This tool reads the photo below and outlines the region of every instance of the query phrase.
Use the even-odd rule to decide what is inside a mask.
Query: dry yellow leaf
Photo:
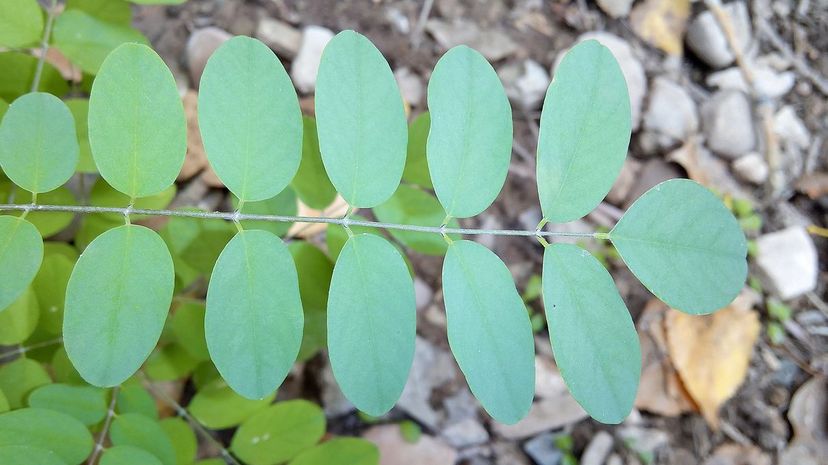
[[[690,0],[647,0],[634,8],[630,16],[631,27],[637,35],[647,42],[671,55],[679,56],[683,55],[683,40],[690,12]]]
[[[672,309],[667,313],[666,326],[669,354],[687,390],[699,407],[710,427],[717,428],[719,422],[718,413],[720,406],[734,394],[746,376],[751,356],[761,327],[757,313],[752,309],[757,299],[755,292],[747,288],[740,294],[731,305],[711,315],[693,316]]]
[[[197,115],[197,106],[198,94],[192,90],[188,90],[182,99],[187,122],[187,150],[185,160],[177,179],[180,181],[187,180],[203,170],[208,164],[199,129]]]

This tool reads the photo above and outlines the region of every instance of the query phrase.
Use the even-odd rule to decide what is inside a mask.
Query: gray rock
[[[630,45],[620,37],[606,32],[590,32],[579,36],[577,42],[591,39],[595,39],[610,49],[620,66],[626,81],[630,97],[632,121],[632,129],[637,130],[640,122],[643,102],[647,89],[647,81],[644,69],[640,61],[636,58]],[[561,60],[564,54],[559,54],[556,64]]]
[[[495,465],[529,465],[529,461],[525,455],[521,451],[517,444],[511,442],[499,441],[492,444],[492,450],[495,460]]]
[[[345,397],[334,378],[331,367],[326,356],[324,366],[319,373],[320,393],[323,409],[327,417],[331,418],[347,414],[356,410],[355,406]]]
[[[489,438],[488,432],[476,419],[468,418],[459,422],[452,424],[444,429],[441,434],[448,444],[456,448],[462,448],[485,443]]]
[[[462,421],[471,418],[477,419],[479,410],[479,403],[473,396],[468,388],[464,386],[452,395],[443,399],[444,410],[446,413],[446,423],[450,424]]]
[[[786,300],[800,296],[815,289],[817,284],[818,272],[818,260],[817,251],[812,239],[804,227],[796,226],[779,231],[762,235],[757,240],[758,254],[756,260],[763,285],[781,299]]]
[[[291,79],[298,90],[303,93],[311,93],[315,88],[317,74],[323,51],[328,42],[333,38],[334,34],[331,30],[320,26],[308,26],[303,29],[301,44],[295,59],[293,60],[290,71]]]
[[[657,450],[667,445],[669,441],[669,437],[667,433],[660,430],[644,428],[639,426],[626,426],[619,429],[618,433],[631,450],[637,451],[639,455],[654,455]]]
[[[746,155],[740,157],[733,161],[732,166],[737,176],[745,181],[758,185],[764,184],[768,180],[769,171],[768,166],[763,156],[756,152],[751,152]]]
[[[642,166],[641,162],[628,156],[625,160],[619,175],[607,196],[607,201],[617,206],[623,205],[635,183]]]
[[[644,118],[643,125],[646,130],[654,132],[667,137],[659,144],[663,150],[674,145],[678,142],[683,141],[690,135],[697,132],[699,124],[696,105],[684,88],[671,80],[664,77],[657,77],[652,83],[648,107]]]
[[[434,293],[431,287],[419,277],[415,277],[414,281],[415,299],[417,310],[421,310],[427,307],[433,300]]]
[[[406,102],[412,106],[418,106],[423,102],[424,92],[424,84],[422,78],[406,67],[402,67],[394,71],[394,76],[400,89],[401,95]]]
[[[543,100],[550,81],[550,77],[545,68],[534,60],[528,59],[521,62],[507,65],[498,70],[498,75],[504,84],[507,95],[514,104],[524,109],[529,110],[537,109]]]
[[[524,443],[523,448],[527,455],[538,465],[559,465],[563,457],[563,453],[554,445],[555,436],[551,433],[544,433],[535,437]]]
[[[435,346],[427,340],[418,336],[416,340],[414,359],[406,385],[396,405],[430,429],[436,430],[443,419],[443,413],[435,410],[430,401],[433,390],[455,379],[456,373],[451,355],[446,351]]]
[[[197,88],[202,74],[207,61],[214,51],[226,41],[233,37],[231,34],[221,29],[214,27],[206,27],[208,28],[199,29],[192,33],[187,42],[186,47],[186,54],[188,67],[190,76],[193,86]]]
[[[660,158],[653,158],[644,163],[636,179],[636,183],[630,191],[624,205],[624,209],[628,209],[632,203],[648,190],[657,184],[670,179],[682,177],[682,173],[678,169],[675,164],[669,163]]]
[[[753,64],[751,66],[754,77],[754,86],[758,95],[768,98],[779,98],[790,92],[795,84],[795,77],[794,73],[789,71],[783,72],[778,72],[766,65]],[[733,67],[710,74],[706,80],[708,86],[724,90],[738,90],[746,93],[750,93],[750,88],[746,83],[742,71],[737,67]]]
[[[810,145],[811,139],[810,133],[791,105],[786,105],[779,110],[774,116],[774,130],[783,143],[791,144],[801,150],[807,149]]]
[[[592,439],[581,456],[580,461],[580,465],[602,465],[609,454],[612,450],[613,446],[613,437],[605,431],[599,431]]]
[[[733,159],[752,151],[756,146],[756,136],[750,102],[746,94],[739,91],[728,90],[716,92],[702,107],[701,115],[708,147],[723,158]]]
[[[724,33],[714,15],[711,11],[704,11],[694,18],[688,27],[686,37],[688,47],[702,60],[714,68],[723,68],[734,62],[735,58],[731,50]],[[742,50],[747,50],[751,40],[751,30],[749,14],[746,5],[742,0],[725,4],[723,8],[730,18],[735,30],[736,36]]]
[[[291,25],[282,21],[270,18],[262,18],[258,25],[256,32],[256,37],[275,51],[280,57],[284,58],[293,59],[299,51],[302,41],[302,33]]]
[[[601,9],[608,15],[613,18],[620,18],[625,17],[629,14],[634,0],[596,0],[596,2]]]
[[[438,43],[444,51],[458,45],[464,44],[475,49],[490,61],[497,61],[515,53],[518,49],[517,45],[503,30],[494,28],[482,31],[477,24],[466,20],[456,20],[452,22],[448,22],[438,19],[430,19],[426,24],[426,29]]]
[[[613,455],[610,455],[606,462],[606,465],[624,465],[624,462],[620,455],[616,454],[611,454]]]

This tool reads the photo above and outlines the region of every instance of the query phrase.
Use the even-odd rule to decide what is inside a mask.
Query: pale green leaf
[[[304,452],[291,461],[288,465],[379,465],[379,451],[374,444],[364,439],[348,437],[341,437],[327,441]]]
[[[0,5],[0,46],[18,48],[35,45],[40,41],[43,33],[44,23],[43,11],[36,0],[1,0]]]
[[[30,464],[45,465],[67,465],[55,452],[43,448],[24,445],[8,445],[6,446],[0,446],[0,463],[7,465],[26,465]]]
[[[237,394],[221,379],[216,379],[199,390],[188,405],[188,410],[198,422],[211,429],[224,429],[238,425],[255,413],[267,407],[274,400],[276,393],[271,394],[260,400],[253,400],[247,399]]]
[[[74,266],[75,260],[69,258],[65,255],[46,247],[42,266],[33,281],[32,286],[37,296],[37,301],[41,310],[40,327],[52,335],[60,335],[62,331],[65,297],[68,281]]]
[[[124,44],[108,55],[93,85],[89,103],[89,139],[95,163],[104,179],[116,189],[132,198],[151,196],[169,187],[175,180],[182,166],[186,150],[186,126],[182,104],[173,75],[158,55],[148,46],[137,44]]]
[[[88,203],[93,206],[110,207],[116,207],[123,208],[129,206],[131,198],[115,189],[102,179],[98,178],[95,182],[89,194]],[[163,190],[153,195],[136,199],[133,203],[133,208],[138,209],[163,209],[167,208],[176,195],[177,189],[174,183]],[[95,215],[120,224],[124,221],[123,215],[119,213],[101,213]],[[130,217],[133,222],[147,218],[147,215],[132,214]]]
[[[47,384],[36,389],[29,395],[28,405],[32,407],[48,409],[61,412],[73,417],[85,425],[90,426],[97,424],[105,418],[107,409],[106,391],[102,389],[88,386],[74,386],[66,384]]]
[[[0,345],[15,345],[20,344],[30,337],[36,329],[40,314],[40,310],[36,296],[31,287],[30,287],[15,301],[0,313]]]
[[[151,453],[137,447],[126,445],[121,445],[107,448],[102,455],[100,461],[100,465],[163,465],[161,461]]]
[[[142,33],[126,24],[121,24],[104,21],[82,10],[74,9],[65,11],[56,18],[53,31],[53,45],[58,49],[73,63],[86,73],[97,74],[108,55],[124,43],[135,43],[149,45]]]
[[[297,360],[305,360],[316,354],[320,349],[326,347],[327,333],[327,306],[329,289],[334,265],[328,257],[318,248],[310,243],[302,241],[293,241],[288,246],[296,266],[300,293],[304,315],[304,326],[302,342]]]
[[[568,244],[553,244],[545,249],[543,267],[543,293],[546,316],[556,363],[570,391],[575,398],[594,419],[604,423],[617,424],[625,419],[633,407],[641,370],[641,354],[637,333],[631,317],[615,286],[611,276],[601,263],[587,251],[577,246]]]
[[[402,184],[390,199],[373,209],[374,213],[379,221],[390,223],[437,227],[441,225],[445,217],[445,212],[437,199],[431,194],[418,188]],[[402,244],[418,252],[429,255],[444,255],[448,245],[440,234],[394,229],[388,229],[389,233]],[[460,225],[456,220],[451,220],[446,226],[456,228]],[[455,234],[451,238],[460,239]]]
[[[25,358],[19,358],[0,367],[0,388],[6,396],[9,406],[13,409],[19,409],[25,405],[25,400],[31,391],[43,385],[51,383],[51,379],[45,369],[37,362],[31,359]]]
[[[296,193],[289,187],[288,187],[274,197],[266,200],[251,202],[247,202],[242,205],[241,213],[246,214],[283,216],[296,216],[298,208]],[[258,229],[270,232],[278,236],[284,236],[293,224],[288,222],[266,221],[246,220],[241,222],[244,229]],[[237,197],[232,196],[232,201],[234,209],[238,209],[239,201]]]
[[[537,156],[537,182],[540,201],[544,217],[553,222],[568,222],[582,217],[598,205],[609,191],[620,171],[627,153],[631,132],[631,111],[626,82],[619,66],[609,49],[593,39],[578,44],[567,53],[557,68],[552,83],[547,90],[541,117]]]
[[[744,285],[747,274],[747,244],[744,234],[732,214],[712,192],[692,180],[674,179],[656,185],[639,198],[627,211],[609,235],[614,246],[635,276],[657,297],[672,307],[693,314],[707,314],[726,306],[736,297]]]
[[[301,399],[276,403],[248,418],[236,431],[231,442],[230,450],[241,460],[250,465],[271,465],[286,462],[317,443],[325,433],[326,422],[324,412],[316,404]]]
[[[316,84],[315,107],[320,148],[324,165],[332,183],[351,206],[363,208],[373,207],[387,200],[397,188],[405,165],[407,142],[407,128],[402,99],[395,79],[385,58],[367,38],[353,31],[348,30],[338,33],[327,45],[322,56]]]
[[[279,60],[268,47],[258,40],[242,36],[238,36],[225,42],[209,59],[202,75],[199,88],[198,111],[199,126],[209,162],[224,185],[239,198],[246,202],[272,198],[286,187],[294,176],[300,164],[302,147],[302,122],[297,96],[290,78]]]
[[[67,0],[64,7],[66,11],[73,10],[81,10],[96,18],[106,22],[129,26],[132,18],[132,13],[129,3],[123,0]]]
[[[260,230],[246,230],[238,233],[228,244],[217,260],[210,282],[206,302],[205,331],[208,348],[212,359],[222,376],[233,389],[243,396],[253,399],[261,399],[273,392],[284,380],[297,356],[301,343],[303,328],[303,314],[295,265],[285,244],[276,235]]]
[[[51,94],[36,92],[22,96],[13,102],[4,116],[0,128],[0,164],[10,180],[19,186],[33,193],[41,193],[50,191],[65,183],[74,173],[78,161],[79,151],[73,116],[65,104],[59,99]]]
[[[85,99],[74,98],[65,100],[67,106],[74,117],[76,133],[79,147],[79,157],[77,170],[82,173],[97,173],[97,168],[93,159],[89,141],[88,130],[88,121],[89,101]]]
[[[423,187],[431,189],[433,186],[429,171],[426,152],[427,146],[427,141],[430,128],[430,117],[428,112],[424,112],[419,115],[409,124],[408,131],[408,139],[406,163],[402,177],[403,181]]]
[[[147,375],[151,379],[161,381],[172,381],[182,379],[186,377],[195,369],[198,364],[198,360],[193,357],[179,344],[172,343],[156,348],[148,357],[144,365],[144,369]]]
[[[113,446],[133,446],[147,451],[160,460],[163,465],[176,465],[176,459],[175,450],[170,439],[157,421],[151,419],[143,415],[133,413],[116,416],[111,425],[109,435]]]
[[[291,184],[296,193],[303,203],[314,209],[321,210],[330,205],[334,200],[337,193],[326,172],[322,161],[317,133],[316,122],[312,117],[303,116],[303,132],[302,159],[298,170]]]
[[[10,406],[8,402],[8,400],[2,390],[0,390],[0,413],[2,413],[6,412],[10,410]]]
[[[453,242],[446,254],[442,273],[449,345],[473,393],[492,417],[499,422],[513,424],[525,416],[531,405],[534,394],[534,341],[530,321],[523,302],[518,294],[509,271],[501,260],[485,247],[475,242],[462,240]]]
[[[413,283],[401,254],[383,238],[370,234],[359,234],[350,238],[339,255],[333,273],[328,304],[328,347],[332,371],[344,395],[359,409],[373,416],[379,416],[391,409],[401,394],[407,379],[414,355],[416,317]]]
[[[179,417],[166,418],[160,421],[160,425],[172,443],[176,454],[176,463],[180,465],[187,465],[192,463],[195,459],[198,447],[197,439],[191,426],[183,419]]]
[[[31,55],[18,52],[10,51],[0,53],[0,67],[3,71],[0,75],[0,98],[10,102],[22,95],[30,92],[32,84],[38,63],[38,59]],[[64,95],[69,89],[67,82],[56,68],[48,63],[44,63],[40,84],[38,90],[58,96]]]
[[[502,84],[493,68],[480,53],[464,45],[450,49],[437,63],[429,81],[428,90],[428,103],[431,119],[427,148],[428,167],[436,194],[449,216],[461,218],[475,216],[487,208],[498,195],[506,178],[510,161],[512,142],[512,121],[511,108]]]
[[[196,360],[201,361],[209,360],[209,354],[206,342],[204,327],[205,310],[205,306],[204,302],[188,301],[178,307],[173,314],[171,321],[171,329],[178,343],[185,350]]]
[[[0,446],[13,445],[31,446],[52,451],[69,465],[78,465],[91,453],[93,445],[92,436],[82,423],[68,415],[51,410],[35,408],[26,408],[5,413],[0,415]]]
[[[96,386],[113,386],[121,383],[132,375],[146,359],[158,340],[165,322],[172,296],[174,281],[172,260],[164,242],[154,231],[138,225],[126,225],[108,231],[94,240],[80,257],[70,278],[67,290],[64,320],[64,343],[69,357],[85,380]]]
[[[58,347],[53,356],[51,362],[52,373],[56,382],[78,385],[85,385],[85,382],[74,367],[69,359],[63,346]]]
[[[0,312],[19,298],[33,280],[40,267],[43,256],[43,244],[41,236],[35,226],[23,219],[10,216],[0,215]]]

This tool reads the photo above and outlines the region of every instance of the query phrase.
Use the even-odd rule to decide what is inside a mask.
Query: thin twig
[[[88,461],[87,460],[87,465],[94,465],[103,448],[103,444],[105,440],[115,414],[115,406],[120,388],[120,386],[115,386],[111,392],[111,399],[108,408],[104,424],[99,434],[98,440],[96,441],[93,452]]]
[[[61,344],[64,338],[60,337],[55,339],[40,342],[27,346],[20,346],[12,350],[0,353],[0,362],[7,358],[22,354],[41,348],[56,344]]]
[[[111,207],[64,205],[15,204],[0,204],[0,211],[57,212],[67,212],[85,214],[99,214],[106,213],[124,215],[131,214],[152,216],[185,217],[193,218],[247,221],[247,220],[262,221],[300,223],[316,223],[335,224],[345,226],[362,226],[383,229],[388,229],[440,234],[517,236],[530,237],[579,237],[605,239],[605,234],[597,233],[496,229],[453,228],[438,226],[425,226],[358,220],[347,218],[248,214],[233,212],[212,212],[177,210],[163,210]]]
[[[51,0],[50,6],[47,10],[47,19],[41,43],[40,52],[31,88],[31,92],[35,92],[38,90],[46,57],[49,47],[49,42],[57,8],[57,0]]]
[[[814,84],[818,91],[824,95],[828,95],[828,81],[799,57],[796,54],[786,42],[782,39],[765,19],[760,19],[757,25],[760,33],[769,40],[772,46],[791,62],[792,66],[802,75]]]
[[[411,40],[412,48],[416,49],[419,48],[422,38],[422,34],[434,3],[433,0],[425,0],[425,1],[411,35]]]

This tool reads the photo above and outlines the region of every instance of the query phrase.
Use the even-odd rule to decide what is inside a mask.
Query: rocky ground
[[[635,128],[629,155],[620,178],[604,203],[584,220],[560,226],[573,231],[611,227],[624,209],[652,185],[672,177],[690,177],[721,194],[734,207],[751,241],[751,285],[731,306],[713,316],[688,318],[657,303],[605,246],[589,244],[608,263],[639,328],[645,362],[636,409],[623,425],[607,426],[592,422],[568,394],[556,369],[544,330],[537,333],[537,398],[528,418],[513,426],[496,425],[485,416],[467,388],[447,347],[439,280],[440,259],[415,256],[419,321],[415,362],[405,392],[389,418],[377,423],[359,416],[339,392],[323,356],[297,368],[280,397],[309,397],[324,405],[334,432],[362,435],[375,441],[382,450],[384,464],[559,464],[578,459],[582,465],[659,464],[820,464],[828,458],[828,309],[826,294],[828,175],[828,2],[822,0],[685,1],[681,0],[465,0],[413,1],[192,0],[178,7],[140,7],[136,22],[173,70],[193,109],[198,80],[207,58],[220,43],[236,33],[257,37],[276,51],[289,71],[307,112],[311,112],[316,70],[324,44],[341,29],[354,29],[368,36],[388,58],[413,115],[425,110],[425,88],[430,71],[443,51],[462,42],[476,48],[493,63],[513,103],[516,140],[509,179],[497,203],[468,226],[534,229],[540,218],[534,176],[534,154],[541,103],[557,59],[576,41],[594,37],[609,47],[618,59],[629,86]],[[530,305],[543,310],[531,292],[540,270],[541,246],[525,239],[483,238],[509,265]],[[205,208],[217,208],[227,200],[196,146],[191,146],[179,203],[196,203]],[[425,433],[414,443],[404,440],[394,420],[415,420]]]

